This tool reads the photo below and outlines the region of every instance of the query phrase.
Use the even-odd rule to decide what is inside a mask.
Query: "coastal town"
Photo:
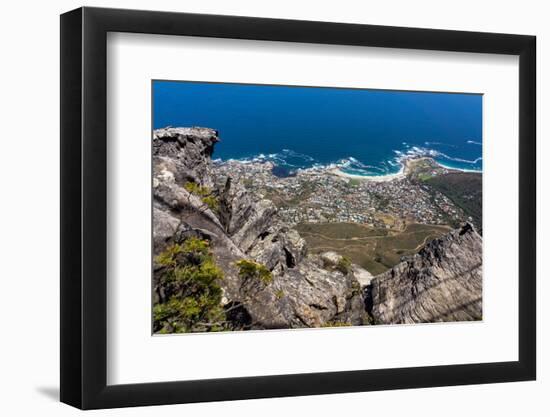
[[[283,177],[274,175],[275,165],[271,162],[246,162],[234,161],[218,162],[214,164],[214,170],[217,181],[221,183],[229,176],[242,184],[255,195],[271,200],[278,208],[279,215],[290,226],[307,223],[355,223],[376,228],[402,230],[410,223],[441,225],[457,224],[471,219],[445,195],[429,187],[420,180],[450,172],[428,157],[404,161],[404,169],[398,174],[375,177],[363,177],[348,175],[338,169],[325,167],[304,169]]]

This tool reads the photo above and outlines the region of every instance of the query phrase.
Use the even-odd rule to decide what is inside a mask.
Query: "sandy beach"
[[[459,169],[446,166],[429,157],[408,157],[401,160],[401,169],[397,173],[375,176],[367,176],[351,174],[344,172],[339,168],[335,167],[328,169],[327,172],[336,176],[374,182],[387,182],[404,178],[414,170],[414,164],[424,160],[429,160],[432,165],[441,169],[442,169],[446,172],[469,172],[478,173],[480,172],[475,170]]]
[[[430,159],[434,164],[439,165],[432,158],[422,157],[410,157],[408,158],[404,158],[400,161],[401,165],[399,172],[391,174],[381,175],[367,176],[351,174],[343,172],[340,168],[332,168],[328,170],[328,172],[339,177],[359,179],[360,180],[375,182],[387,182],[404,178],[406,177],[411,168],[409,163],[413,161],[418,161],[426,159]]]
[[[374,176],[369,176],[357,175],[346,173],[342,171],[338,168],[332,168],[328,170],[328,173],[341,177],[348,178],[352,178],[365,181],[380,182],[387,182],[399,179],[405,178],[406,177],[403,166],[398,173],[384,175]]]

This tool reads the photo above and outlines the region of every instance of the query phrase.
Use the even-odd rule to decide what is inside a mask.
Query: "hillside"
[[[448,197],[454,204],[462,209],[466,215],[471,217],[473,222],[477,229],[482,233],[482,176],[480,173],[458,172],[449,172],[449,173],[429,178],[425,182],[429,187],[440,192]]]

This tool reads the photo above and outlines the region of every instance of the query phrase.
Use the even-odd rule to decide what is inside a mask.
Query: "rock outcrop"
[[[482,320],[482,239],[471,224],[466,224],[458,230],[454,230],[441,238],[429,242],[418,254],[409,257],[388,271],[373,278],[366,288],[367,307],[377,324],[396,324],[411,323]]]
[[[211,156],[218,137],[216,130],[204,128],[167,128],[153,131],[153,230],[154,254],[158,256],[170,243],[180,243],[192,236],[209,240],[216,262],[224,272],[224,278],[220,284],[223,290],[223,301],[228,320],[234,322],[234,328],[274,328],[317,327],[333,323],[364,324],[367,316],[361,288],[352,268],[342,271],[326,265],[319,256],[308,256],[306,244],[297,232],[284,224],[278,216],[276,208],[271,201],[260,199],[248,193],[242,185],[227,177],[222,184],[216,182],[212,174]],[[271,283],[243,280],[236,265],[240,259],[249,259],[267,266],[274,278]],[[162,292],[159,286],[158,274],[161,268],[155,264],[155,301],[162,300]],[[200,194],[206,190],[216,203],[215,207]],[[200,192],[193,192],[188,183],[192,184]]]
[[[211,170],[210,157],[213,151],[214,145],[218,140],[218,132],[213,129],[196,127],[190,128],[169,128],[158,129],[154,131],[153,147],[154,167],[161,167],[163,163],[167,165],[167,169],[174,175],[177,182],[181,183],[185,181],[193,181],[203,185],[211,186]]]

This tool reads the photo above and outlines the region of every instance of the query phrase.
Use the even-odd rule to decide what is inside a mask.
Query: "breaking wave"
[[[423,143],[427,146],[441,146],[453,148],[457,148],[457,146],[456,145],[442,142],[431,142],[427,141]]]
[[[378,165],[367,164],[354,157],[349,156],[330,163],[322,162],[311,156],[288,149],[284,149],[280,152],[267,154],[263,153],[248,157],[224,160],[228,161],[237,161],[244,164],[251,163],[263,163],[270,162],[279,170],[283,171],[285,175],[293,175],[302,170],[338,169],[347,174],[363,176],[376,176],[394,174],[402,171],[406,159],[418,157],[430,157],[440,164],[449,168],[467,171],[481,171],[480,163],[483,157],[472,159],[460,158],[430,147],[412,146],[403,141],[403,149],[393,151],[394,157],[381,161]],[[439,142],[423,142],[430,145],[447,145]],[[212,162],[218,163],[225,162],[218,158]],[[448,146],[457,147],[452,145]]]

